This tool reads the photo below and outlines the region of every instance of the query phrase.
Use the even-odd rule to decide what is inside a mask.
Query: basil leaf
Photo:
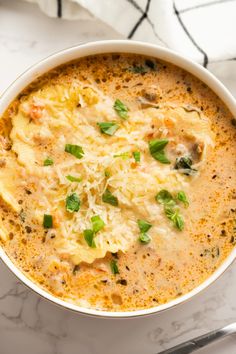
[[[184,191],[180,191],[179,193],[178,191],[177,198],[178,200],[184,203],[185,206],[188,206],[189,204],[187,197]]]
[[[45,159],[43,164],[44,166],[48,166],[53,165],[54,161],[49,157],[46,159]]]
[[[109,190],[110,189],[106,189],[102,196],[102,200],[105,204],[106,203],[110,204],[114,206],[118,206],[118,201],[117,197],[114,196]]]
[[[126,120],[128,117],[128,113],[129,109],[128,108],[123,102],[118,99],[117,98],[113,106],[113,107],[118,115],[123,119]]]
[[[174,199],[173,198],[171,194],[171,193],[164,189],[162,190],[157,194],[155,198],[157,202],[159,202],[161,204],[167,204],[171,205],[169,204],[175,205]]]
[[[149,142],[149,151],[153,158],[164,164],[169,164],[170,162],[169,160],[166,156],[164,150],[165,146],[167,145],[169,141],[167,139],[163,139],[157,140],[159,139],[155,139],[150,141]]]
[[[69,212],[75,212],[79,211],[80,207],[80,200],[76,193],[72,193],[71,195],[67,196],[66,201],[66,210]]]
[[[115,260],[111,260],[110,265],[111,270],[114,275],[117,274],[119,274],[119,269],[118,268],[117,261]]]
[[[76,157],[79,159],[83,158],[84,152],[81,146],[77,145],[67,144],[65,146],[65,152],[67,152]]]
[[[72,176],[73,175],[67,175],[66,178],[71,182],[80,182],[83,180],[81,178]]]
[[[52,228],[53,226],[53,222],[52,215],[46,214],[44,214],[43,223],[43,227],[47,229]]]
[[[113,157],[115,158],[120,157],[124,160],[128,159],[130,155],[129,152],[125,152],[120,154],[115,154]]]
[[[173,223],[175,227],[181,231],[183,230],[184,226],[184,221],[182,217],[179,213],[179,210],[176,210],[168,206],[166,206],[164,210],[166,215]]]
[[[89,247],[94,248],[96,248],[96,245],[94,239],[94,231],[90,229],[86,229],[85,231],[84,229],[83,235],[84,233],[84,238],[87,243]]]
[[[145,233],[141,233],[141,235],[139,237],[139,241],[144,244],[148,244],[151,240],[151,238]]]
[[[152,226],[150,223],[144,220],[140,219],[139,218],[137,222],[139,227],[139,228],[142,234],[143,233],[144,233],[148,231]]]
[[[141,158],[141,155],[139,151],[134,151],[133,154],[133,156],[135,160],[137,163],[140,162]]]
[[[100,127],[100,131],[105,134],[108,135],[112,136],[117,130],[119,127],[116,123],[112,122],[100,122],[102,123],[98,123],[96,124]]]
[[[104,221],[101,219],[99,215],[98,215],[91,217],[91,219],[93,231],[95,234],[102,229],[105,225]]]

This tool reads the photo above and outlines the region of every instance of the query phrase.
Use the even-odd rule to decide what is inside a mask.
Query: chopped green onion
[[[54,161],[49,157],[46,159],[45,159],[43,164],[44,166],[48,166],[53,165]]]
[[[134,151],[133,154],[133,156],[135,160],[137,163],[140,162],[141,158],[141,155],[139,151]]]
[[[53,222],[52,215],[46,214],[44,214],[43,225],[43,227],[48,229],[53,227]]]
[[[83,180],[81,178],[72,176],[73,175],[67,175],[66,178],[71,182],[80,182]]]
[[[123,119],[126,120],[128,117],[128,113],[129,109],[128,108],[123,102],[118,99],[117,98],[113,106],[113,107],[118,115]]]
[[[178,200],[184,203],[185,206],[188,206],[189,204],[189,202],[186,195],[184,191],[180,191],[179,193],[178,191],[177,198]]]
[[[144,220],[140,219],[139,218],[137,222],[141,233],[144,233],[148,231],[152,226],[150,223]]]
[[[71,195],[67,196],[66,201],[66,210],[69,212],[75,212],[79,211],[80,207],[80,200],[76,193],[72,193]]]
[[[84,152],[81,146],[77,145],[67,144],[65,146],[65,151],[78,158],[79,159],[83,158]]]
[[[105,204],[106,203],[110,204],[114,206],[118,206],[118,201],[117,197],[116,197],[111,193],[109,189],[106,189],[102,196],[102,200]]]
[[[139,241],[144,244],[148,244],[151,240],[151,238],[145,233],[141,233],[141,235],[139,237]]]
[[[119,274],[119,269],[118,268],[117,261],[115,260],[111,260],[110,264],[111,270],[114,275],[117,274]]]
[[[84,229],[83,235],[84,233],[84,238],[87,243],[90,246],[88,247],[95,248],[96,248],[96,245],[94,239],[94,231],[90,229],[86,229],[85,231]]]
[[[99,215],[94,215],[96,216],[91,217],[91,219],[93,231],[95,234],[101,230],[105,225],[104,221],[101,219]]]
[[[153,158],[164,164],[169,164],[170,162],[169,160],[166,156],[164,150],[165,146],[167,145],[169,141],[167,139],[163,139],[157,140],[159,139],[155,139],[150,141],[149,142],[149,151]]]
[[[116,123],[112,122],[100,122],[102,123],[98,123],[96,124],[100,127],[100,131],[104,134],[112,136],[116,132],[119,127]]]

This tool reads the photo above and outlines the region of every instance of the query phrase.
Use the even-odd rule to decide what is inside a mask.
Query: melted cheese
[[[10,136],[13,144],[12,149],[16,154],[19,165],[23,166],[27,177],[35,187],[34,199],[32,201],[32,216],[37,223],[42,223],[44,213],[53,215],[56,238],[55,244],[59,254],[77,264],[83,262],[92,263],[95,259],[104,257],[107,252],[127,251],[136,241],[138,236],[137,218],[147,219],[155,225],[149,233],[154,240],[164,231],[169,237],[174,233],[163,214],[162,207],[155,202],[154,197],[159,190],[167,189],[171,192],[182,190],[188,191],[189,178],[180,174],[170,165],[164,165],[153,159],[148,150],[149,136],[153,134],[153,125],[155,129],[154,137],[168,137],[172,142],[184,144],[186,138],[204,144],[204,149],[213,144],[213,140],[208,120],[196,111],[188,111],[183,108],[166,104],[158,108],[130,111],[128,119],[124,122],[113,109],[113,101],[93,87],[86,87],[77,83],[70,86],[66,85],[48,86],[30,95],[19,107],[17,114],[12,117],[12,128]],[[95,236],[96,249],[89,247],[83,238],[83,230],[90,228],[93,215],[99,215],[105,223],[105,228]],[[65,210],[65,197],[75,192],[79,195],[82,205],[79,212],[71,214]],[[4,179],[0,185],[0,193],[5,200],[16,211],[20,210],[16,202],[14,190],[9,190]],[[120,126],[114,136],[106,136],[100,132],[96,122],[114,121]],[[77,159],[64,151],[66,143],[81,145],[85,153],[82,159]],[[107,186],[119,200],[119,208],[102,202],[102,196]],[[141,163],[136,165],[131,153],[137,150],[141,152]],[[81,183],[70,182],[65,178],[68,174],[83,178]],[[52,166],[43,166],[43,161],[49,156],[55,161]],[[125,159],[113,156],[124,153],[129,156]],[[106,178],[104,173],[107,168],[110,172],[110,177]]]

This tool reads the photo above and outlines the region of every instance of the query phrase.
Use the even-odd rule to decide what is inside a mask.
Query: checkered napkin
[[[112,27],[127,38],[154,43],[173,49],[188,56],[202,64],[206,67],[211,63],[236,60],[236,0],[26,0],[30,2],[36,2],[42,10],[49,16],[70,19],[85,19],[98,18]]]

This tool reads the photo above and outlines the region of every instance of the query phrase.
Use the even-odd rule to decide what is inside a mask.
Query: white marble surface
[[[21,284],[4,265],[0,263],[0,354],[133,354],[153,354],[170,346],[205,332],[222,326],[236,320],[236,265],[234,264],[219,280],[203,293],[187,303],[164,313],[145,318],[125,320],[108,320],[86,317],[62,309],[42,299]],[[63,48],[85,41],[95,39],[120,38],[119,34],[96,20],[87,22],[82,21],[70,22],[47,18],[38,11],[37,7],[19,2],[15,0],[0,0],[0,93],[16,78],[16,76],[32,64],[51,53]],[[236,336],[227,339],[216,345],[198,352],[200,354],[236,354]],[[233,79],[232,73],[235,69],[235,61],[226,71],[223,66],[211,64],[210,68],[236,95],[236,84]]]

